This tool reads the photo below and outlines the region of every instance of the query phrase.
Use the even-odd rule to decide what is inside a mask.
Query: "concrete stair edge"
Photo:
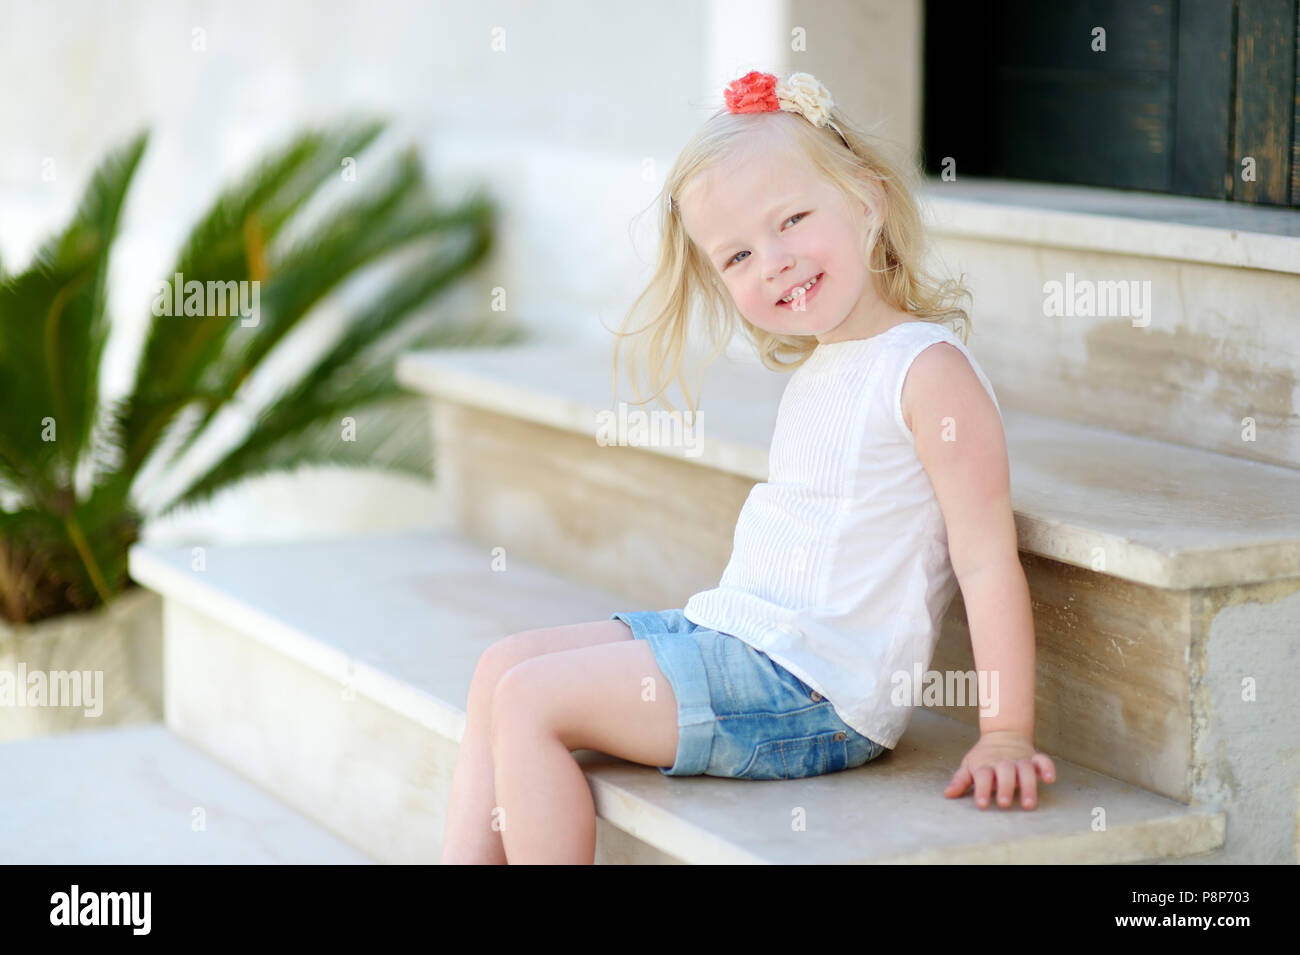
[[[1300,492],[1300,471],[1098,427],[1004,409],[1012,471],[1012,494],[1021,551],[1090,569],[1098,547],[1106,553],[1106,575],[1167,589],[1230,586],[1300,577],[1300,514],[1288,516],[1270,503],[1291,486]],[[401,384],[436,401],[445,401],[596,439],[598,416],[611,410],[597,405],[592,384],[574,384],[570,373],[559,387],[526,380],[523,374],[562,355],[579,356],[589,365],[602,350],[591,346],[526,345],[513,348],[407,352],[398,358],[397,377]],[[701,441],[695,455],[673,445],[636,446],[637,450],[759,481],[766,480],[770,429],[784,378],[765,372],[757,377],[726,362],[719,374],[727,392],[737,387],[761,424],[746,422],[743,434],[733,431]],[[1181,519],[1154,527],[1148,506],[1176,512],[1161,494],[1141,499],[1142,477],[1185,483],[1202,506],[1186,508]],[[1049,435],[1053,447],[1083,446],[1107,465],[1070,486],[1071,471],[1085,455],[1038,452]],[[1166,472],[1151,475],[1148,469],[1166,461]],[[1229,494],[1226,487],[1234,482],[1247,490]],[[1126,522],[1113,515],[1132,513]],[[1108,473],[1112,467],[1127,477]]]
[[[103,727],[0,743],[7,770],[27,782],[6,800],[5,812],[0,814],[0,843],[7,864],[372,864],[375,860],[327,828],[284,803],[198,747],[175,736],[161,723]]]

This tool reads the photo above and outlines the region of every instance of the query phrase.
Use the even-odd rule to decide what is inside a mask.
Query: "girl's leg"
[[[675,762],[679,735],[676,697],[646,641],[633,641],[542,655],[515,666],[499,680],[492,708],[492,755],[505,851],[511,864],[562,863],[592,864],[595,855],[596,819],[591,789],[572,749],[594,750],[648,766],[671,766]]]
[[[541,655],[607,643],[634,640],[627,624],[616,619],[574,625],[530,630],[512,635],[489,646],[480,658],[469,690],[466,725],[453,774],[441,859],[442,864],[506,864],[506,859],[496,807],[490,723],[493,694],[500,676],[518,664]]]

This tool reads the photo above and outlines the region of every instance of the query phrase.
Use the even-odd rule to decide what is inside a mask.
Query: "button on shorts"
[[[672,767],[657,767],[665,775],[706,775],[746,779],[794,779],[822,775],[860,766],[880,756],[886,748],[854,730],[839,718],[831,702],[762,652],[734,636],[693,624],[679,608],[659,611],[619,612],[610,617],[628,624],[635,638],[648,640],[657,663],[671,685],[678,704],[679,743]]]

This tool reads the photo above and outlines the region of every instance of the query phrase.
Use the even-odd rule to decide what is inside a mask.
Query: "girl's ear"
[[[874,227],[883,220],[886,202],[883,190],[878,180],[873,177],[865,176],[862,181],[863,186],[871,198],[871,204],[862,203],[862,209],[871,226]]]
[[[870,206],[864,203],[862,206],[864,214],[868,221],[869,227],[874,227],[875,223],[875,214]]]

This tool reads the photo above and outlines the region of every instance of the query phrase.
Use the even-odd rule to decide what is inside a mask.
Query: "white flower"
[[[793,73],[787,80],[778,80],[775,91],[782,110],[799,112],[814,125],[820,127],[828,123],[830,111],[834,105],[832,98],[826,87],[810,74],[805,72]]]

